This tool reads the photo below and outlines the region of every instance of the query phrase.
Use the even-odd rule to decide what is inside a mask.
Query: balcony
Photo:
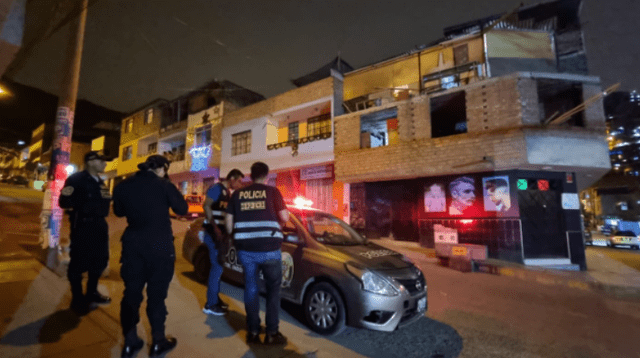
[[[322,133],[317,135],[299,138],[295,140],[290,140],[274,144],[267,145],[267,150],[274,150],[290,146],[296,148],[300,144],[331,138],[331,133]]]

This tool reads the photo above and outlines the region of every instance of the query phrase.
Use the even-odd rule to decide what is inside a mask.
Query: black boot
[[[123,348],[121,357],[124,358],[129,358],[134,357],[137,351],[138,351],[143,347],[144,343],[140,338],[139,340],[132,344],[126,344]]]

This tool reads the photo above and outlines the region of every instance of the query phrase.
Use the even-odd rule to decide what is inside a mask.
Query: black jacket
[[[68,177],[62,190],[59,199],[59,207],[66,209],[71,209],[70,218],[73,224],[77,218],[103,218],[109,215],[111,196],[108,189],[101,180],[97,181],[86,171],[81,171]]]
[[[129,242],[163,251],[173,251],[173,236],[169,211],[170,207],[177,215],[186,215],[188,211],[188,205],[183,196],[172,182],[166,179],[161,178],[151,171],[139,171],[132,177],[126,179],[115,187],[113,196],[114,206],[114,212],[116,216],[127,218],[128,226],[122,237],[123,245]]]

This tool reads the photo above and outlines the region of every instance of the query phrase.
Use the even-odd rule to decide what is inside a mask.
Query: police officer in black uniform
[[[232,169],[226,177],[226,179],[210,187],[207,191],[205,200],[203,206],[205,213],[206,219],[203,225],[205,232],[204,242],[207,246],[209,252],[211,267],[208,280],[207,299],[203,312],[210,315],[224,315],[228,309],[228,305],[221,300],[219,296],[220,282],[221,275],[223,271],[224,258],[229,248],[229,239],[226,231],[225,222],[225,214],[230,197],[230,189],[235,190],[239,189],[241,185],[241,181],[244,176],[240,170],[236,169]]]
[[[86,313],[89,304],[93,303],[104,304],[110,303],[111,299],[97,292],[98,281],[108,263],[109,255],[109,242],[108,227],[105,217],[109,214],[111,197],[109,190],[99,176],[104,170],[108,159],[94,151],[90,151],[84,156],[85,169],[68,177],[59,197],[59,206],[64,209],[69,209],[70,229],[70,261],[67,275],[70,282],[72,295],[71,309],[79,313]],[[88,272],[88,280],[85,294],[83,294],[82,279],[83,272]]]
[[[265,163],[257,162],[251,166],[252,185],[234,192],[229,203],[227,211],[226,224],[228,232],[233,232],[234,244],[238,250],[238,257],[244,269],[245,289],[244,298],[248,330],[246,339],[247,343],[259,343],[260,324],[259,311],[259,288],[258,284],[259,272],[263,273],[267,293],[266,298],[266,334],[263,344],[286,344],[287,340],[278,330],[279,323],[280,289],[282,278],[281,247],[283,236],[280,226],[289,220],[289,214],[280,191],[274,187],[265,185],[269,169]]]
[[[169,208],[179,215],[187,215],[188,205],[181,193],[168,179],[169,162],[165,157],[158,155],[151,155],[145,162],[138,165],[139,171],[132,177],[126,179],[115,187],[113,196],[115,216],[127,218],[128,225],[122,237],[121,276],[125,285],[124,295],[121,304],[121,321],[125,342],[121,357],[132,357],[143,346],[143,342],[138,336],[136,327],[139,320],[139,310],[143,297],[143,288],[147,285],[147,314],[152,330],[152,344],[148,355],[155,356],[160,355],[174,348],[177,343],[177,339],[165,335],[166,308],[165,301],[174,272],[175,252]]]

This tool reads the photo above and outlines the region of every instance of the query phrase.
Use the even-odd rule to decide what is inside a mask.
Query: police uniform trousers
[[[175,252],[169,252],[150,249],[134,242],[127,242],[123,241],[123,247],[121,261],[121,274],[125,287],[124,294],[121,304],[121,311],[120,315],[123,332],[125,339],[125,344],[133,344],[137,342],[138,338],[136,326],[140,319],[139,311],[143,298],[143,290],[146,284],[147,298],[147,314],[152,330],[153,341],[159,341],[165,338],[165,324],[167,313],[165,302],[167,296],[169,285],[173,277],[175,260]]]
[[[104,217],[96,217],[94,218],[78,218],[72,224],[70,236],[71,240],[70,245],[70,260],[67,273],[68,278],[70,282],[73,298],[77,299],[83,297],[82,282],[82,276],[84,272],[88,272],[88,278],[86,294],[89,295],[96,292],[99,279],[107,266],[109,258],[109,245],[108,226]]]

